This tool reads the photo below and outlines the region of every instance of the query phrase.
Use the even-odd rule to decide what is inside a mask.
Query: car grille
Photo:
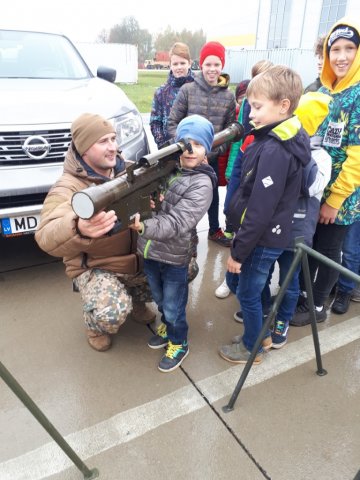
[[[30,165],[47,164],[62,162],[71,140],[71,134],[69,129],[62,129],[60,130],[49,130],[13,132],[0,132],[0,166]],[[34,158],[30,158],[23,148],[26,141],[33,136],[45,139],[40,141],[41,147],[47,142],[49,150],[44,157],[44,150],[40,148],[38,152],[35,147],[31,153]],[[34,139],[33,144],[39,141]]]
[[[28,206],[41,205],[44,201],[47,194],[45,191],[45,193],[29,194],[17,196],[16,195],[4,197],[0,197],[0,209]]]

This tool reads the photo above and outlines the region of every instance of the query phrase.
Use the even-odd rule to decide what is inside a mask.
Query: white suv
[[[37,226],[43,201],[49,189],[61,174],[64,157],[71,140],[70,127],[73,120],[84,112],[97,113],[114,122],[118,137],[118,142],[126,159],[137,160],[149,152],[149,148],[141,117],[135,106],[127,97],[121,89],[114,84],[116,71],[105,67],[99,67],[95,78],[71,41],[66,36],[48,33],[8,30],[0,30],[0,232],[4,237],[16,236],[34,232]]]

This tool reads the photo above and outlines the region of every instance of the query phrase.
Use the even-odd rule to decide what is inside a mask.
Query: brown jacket
[[[136,253],[137,234],[129,229],[110,236],[106,235],[98,239],[89,239],[81,237],[77,231],[76,226],[77,217],[71,206],[71,200],[73,193],[82,190],[95,183],[97,184],[104,183],[104,178],[89,176],[83,165],[77,157],[71,145],[65,158],[63,174],[53,186],[46,197],[41,214],[40,224],[35,234],[35,238],[40,248],[49,254],[58,257],[62,257],[66,268],[66,273],[71,279],[91,268],[99,268],[117,273],[136,274],[140,269],[140,261]]]

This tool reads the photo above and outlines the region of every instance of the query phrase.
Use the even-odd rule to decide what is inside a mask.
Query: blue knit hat
[[[205,147],[206,153],[210,153],[214,137],[214,131],[212,123],[205,118],[199,115],[192,115],[187,117],[186,117],[178,124],[176,132],[176,141],[183,140],[187,141],[191,139],[198,142]]]

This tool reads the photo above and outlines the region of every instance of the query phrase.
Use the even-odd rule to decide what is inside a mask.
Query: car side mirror
[[[114,83],[116,78],[116,73],[117,73],[115,69],[104,66],[99,66],[97,70],[97,77],[101,78],[108,81],[112,83]]]

